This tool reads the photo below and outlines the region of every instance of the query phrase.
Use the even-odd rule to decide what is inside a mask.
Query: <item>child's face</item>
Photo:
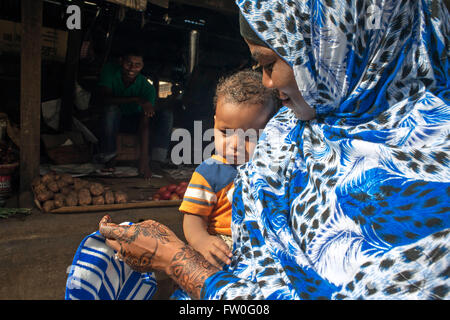
[[[228,162],[234,164],[242,164],[248,161],[251,157],[259,136],[259,131],[264,128],[269,118],[269,111],[264,106],[257,104],[251,104],[243,106],[232,103],[225,102],[223,98],[219,97],[216,108],[214,129],[215,147],[217,153],[228,160]]]

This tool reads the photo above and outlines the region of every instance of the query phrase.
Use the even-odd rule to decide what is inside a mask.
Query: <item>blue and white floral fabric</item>
[[[283,108],[268,124],[258,144],[252,161],[240,168],[234,193],[232,227],[234,245],[232,265],[207,279],[202,291],[203,299],[449,299],[449,239],[450,157],[449,14],[442,1],[372,0],[237,0],[241,12],[260,37],[292,66],[298,86],[308,104],[317,110],[317,118],[312,121],[299,121],[288,108]]]
[[[66,285],[65,300],[151,300],[157,289],[157,285],[154,273],[140,273],[133,270],[126,264],[122,261],[115,258],[115,251],[106,245],[104,237],[97,231],[85,237],[80,244],[74,256],[72,264],[69,270]],[[122,224],[132,224],[127,221]]]

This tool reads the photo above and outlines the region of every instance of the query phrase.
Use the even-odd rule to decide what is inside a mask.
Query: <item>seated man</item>
[[[143,55],[139,50],[133,49],[128,51],[119,59],[119,64],[107,63],[102,70],[99,81],[98,101],[105,109],[103,135],[101,139],[100,146],[101,156],[99,160],[105,163],[110,161],[115,158],[117,149],[116,142],[118,132],[134,133],[138,133],[140,141],[139,172],[146,178],[151,177],[151,171],[149,167],[149,137],[150,133],[149,124],[149,118],[154,116],[155,112],[154,107],[156,96],[156,91],[152,84],[140,73],[144,66]]]

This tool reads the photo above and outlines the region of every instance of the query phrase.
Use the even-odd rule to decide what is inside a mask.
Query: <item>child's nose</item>
[[[231,139],[230,144],[230,145],[232,148],[232,150],[236,151],[238,148],[239,143],[239,139],[237,134],[235,134],[229,139]]]

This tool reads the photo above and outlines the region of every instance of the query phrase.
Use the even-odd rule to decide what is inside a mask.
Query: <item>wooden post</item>
[[[20,207],[28,207],[33,206],[33,201],[30,187],[32,179],[39,174],[40,156],[40,131],[41,99],[41,40],[42,18],[43,7],[42,0],[21,0],[22,25],[21,46],[21,86],[20,109],[20,190],[19,203]]]

